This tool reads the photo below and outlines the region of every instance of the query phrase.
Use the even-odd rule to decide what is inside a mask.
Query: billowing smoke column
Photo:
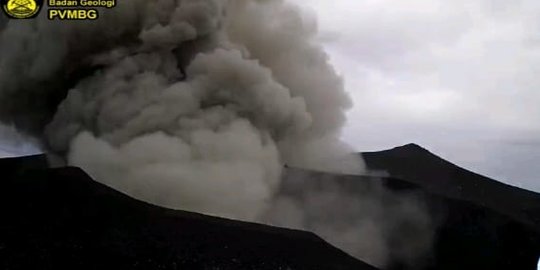
[[[3,22],[0,40],[0,116],[3,121],[42,138],[44,146],[70,165],[80,166],[99,181],[138,198],[160,205],[249,220],[256,220],[266,208],[278,186],[283,163],[324,170],[357,171],[361,169],[360,160],[342,161],[338,167],[330,161],[342,158],[346,149],[337,139],[350,102],[343,89],[343,83],[329,64],[327,57],[320,47],[312,42],[317,29],[293,7],[280,0],[121,0],[115,9],[103,11],[100,20],[89,22],[52,22],[41,18],[37,20]]]

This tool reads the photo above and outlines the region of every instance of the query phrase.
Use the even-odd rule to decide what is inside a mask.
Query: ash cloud
[[[316,24],[302,15],[297,8],[279,0],[256,1],[252,0],[157,0],[149,1],[120,1],[116,8],[103,13],[99,21],[59,23],[40,18],[32,21],[11,21],[2,23],[0,42],[0,119],[12,122],[22,131],[40,138],[50,154],[67,164],[82,167],[99,181],[136,197],[159,205],[254,221],[263,213],[279,185],[282,165],[288,163],[303,167],[319,167],[327,170],[357,172],[363,170],[361,161],[345,154],[350,150],[339,142],[339,135],[351,102],[343,89],[343,82],[330,65],[327,56],[319,45],[315,43]],[[353,160],[348,162],[329,162],[336,159]]]
[[[391,255],[388,239],[392,224],[399,225],[400,219],[384,213],[407,212],[405,200],[389,208],[376,205],[390,195],[369,195],[368,191],[355,197],[334,189],[312,191],[306,186],[306,196],[288,197],[278,193],[285,183],[281,182],[283,165],[352,174],[361,173],[364,163],[338,138],[351,102],[344,90],[343,82],[329,63],[328,56],[316,42],[317,25],[295,7],[280,0],[131,0],[119,2],[116,8],[102,12],[99,21],[59,23],[40,18],[26,21],[0,21],[0,121],[14,125],[21,132],[36,137],[55,163],[81,167],[98,181],[137,198],[162,206],[251,221],[265,221],[314,231],[355,255],[381,265]],[[324,218],[316,209],[318,199],[340,208],[337,219]],[[302,223],[306,216],[314,216],[315,222]],[[266,220],[276,209],[280,212],[275,219]],[[418,214],[421,228],[427,222]],[[293,200],[291,208],[279,207]],[[344,211],[350,205],[359,212]]]
[[[275,201],[262,219],[263,222],[283,227],[313,231],[332,244],[352,255],[382,269],[406,267],[415,268],[422,266],[429,257],[437,224],[430,214],[426,198],[419,192],[403,190],[391,190],[384,185],[382,179],[375,177],[362,177],[313,172],[292,168],[288,168]]]

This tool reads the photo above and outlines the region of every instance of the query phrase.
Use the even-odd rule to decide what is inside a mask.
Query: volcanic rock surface
[[[46,162],[43,156],[25,158],[0,160],[0,166],[3,176],[0,182],[0,269],[225,269],[273,269],[375,269],[330,245],[312,233],[285,229],[212,217],[191,213],[164,209],[135,200],[94,181],[78,168],[44,169],[29,169],[33,166],[40,167]]]
[[[362,154],[369,168],[389,173],[393,177],[398,178],[418,185],[428,192],[446,197],[470,202],[474,204],[495,210],[536,228],[540,228],[540,194],[505,184],[461,168],[433,154],[427,150],[415,144],[410,144],[389,150]]]
[[[362,153],[367,165],[371,170],[386,172],[392,177],[413,185],[425,194],[433,217],[436,222],[435,234],[431,260],[421,268],[428,269],[523,269],[536,270],[540,252],[540,194],[508,185],[463,169],[431,153],[427,150],[415,144],[411,144],[380,152]],[[391,188],[399,181],[385,181]]]
[[[386,253],[385,269],[521,269],[536,270],[540,252],[540,194],[504,184],[461,168],[431,153],[418,145],[411,144],[385,151],[362,154],[369,169],[367,175],[360,176],[332,174],[291,168],[287,168],[279,194],[293,205],[304,210],[303,222],[300,228],[318,233],[325,239],[359,258],[376,265],[369,251],[383,245],[381,251]],[[351,228],[343,223],[357,224],[359,234],[367,243],[350,246],[338,230],[341,229],[347,233]],[[362,218],[379,227],[374,231],[362,232]],[[336,223],[334,227],[323,224],[321,229],[321,219]],[[280,226],[290,227],[290,223],[284,221]],[[329,191],[337,195],[328,199]],[[279,212],[283,205],[279,205],[274,211]],[[366,205],[360,208],[352,203]],[[356,201],[350,198],[363,198]]]
[[[0,160],[0,211],[2,215],[0,226],[0,269],[58,269],[64,267],[75,269],[322,269],[376,269],[338,250],[312,233],[229,220],[180,211],[169,210],[143,203],[95,182],[78,168],[49,169],[44,156]],[[285,169],[284,180],[279,194],[298,198],[329,189],[350,196],[362,196],[380,186],[388,191],[378,199],[387,202],[396,201],[392,197],[411,196],[423,205],[430,219],[429,228],[410,226],[408,219],[394,219],[396,208],[380,216],[391,220],[386,226],[392,230],[385,236],[391,249],[386,269],[514,269],[535,270],[540,252],[540,194],[509,186],[458,167],[415,145],[407,145],[390,150],[363,154],[368,168],[379,173],[363,176],[340,175],[290,168]],[[408,255],[426,235],[430,240],[430,249],[422,251],[423,255],[412,260]],[[344,213],[336,208],[335,214]]]

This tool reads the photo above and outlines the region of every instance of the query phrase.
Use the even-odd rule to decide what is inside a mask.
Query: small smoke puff
[[[323,137],[311,138],[298,143],[295,138],[281,142],[280,146],[281,152],[287,160],[287,164],[294,167],[314,170],[322,172],[329,172],[352,175],[359,174],[365,171],[365,165],[363,160],[359,154],[352,151],[348,145],[340,141],[334,136],[325,136]]]

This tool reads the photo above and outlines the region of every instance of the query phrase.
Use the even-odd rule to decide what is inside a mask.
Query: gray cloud
[[[526,142],[540,138],[540,80],[537,75],[540,62],[540,4],[533,0],[511,1],[492,0],[474,1],[394,1],[310,0],[301,3],[321,17],[320,28],[332,37],[325,46],[340,73],[344,75],[347,89],[352,95],[355,102],[344,136],[348,142],[361,150],[373,150],[410,142],[419,143],[465,167],[516,185],[540,191],[537,183],[540,175],[532,164],[540,162],[537,146],[517,146],[506,142],[527,137]]]
[[[20,133],[14,126],[10,125],[4,125],[0,124],[0,158],[5,157],[11,157],[25,155],[29,155],[36,154],[41,152],[38,146],[39,145],[38,141],[30,137]]]

